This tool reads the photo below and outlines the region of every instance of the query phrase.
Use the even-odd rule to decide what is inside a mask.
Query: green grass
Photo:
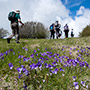
[[[90,37],[85,37],[83,38],[77,38],[59,39],[50,39],[21,39],[20,41],[21,43],[19,44],[15,43],[15,40],[11,40],[11,42],[9,45],[4,38],[4,40],[0,39],[0,53],[4,53],[9,50],[12,49],[14,50],[12,51],[11,51],[6,55],[5,53],[4,55],[0,60],[0,90],[25,90],[21,87],[23,87],[23,81],[24,79],[26,86],[27,84],[27,90],[75,90],[75,88],[73,85],[74,80],[73,82],[72,76],[76,76],[76,82],[78,82],[79,84],[79,89],[82,90],[87,90],[85,86],[84,88],[80,83],[82,81],[85,81],[85,84],[89,86],[88,90],[90,90],[90,69],[87,67],[80,67],[78,63],[76,67],[71,66],[69,67],[64,67],[60,62],[59,57],[66,56],[70,58],[68,59],[72,59],[74,60],[78,57],[79,61],[83,61],[81,62],[87,61],[90,66],[90,50],[87,48],[85,47],[90,47]],[[29,68],[29,64],[35,63],[36,64],[40,58],[41,57],[43,57],[45,59],[47,58],[48,60],[44,60],[44,63],[52,64],[55,60],[56,57],[58,59],[56,67],[51,70],[53,70],[56,68],[62,68],[64,69],[64,73],[63,71],[58,71],[57,74],[52,74],[50,73],[48,68],[43,68],[45,67],[43,63],[42,66],[42,70],[38,69],[34,70],[32,70]],[[24,74],[19,80],[18,75],[17,68],[21,66],[22,65],[26,66],[25,67],[29,72],[29,76],[25,76]],[[53,53],[50,55],[59,54],[59,56],[52,57],[50,58],[47,56],[43,56],[39,53],[46,53],[47,51]],[[23,62],[23,59],[19,59],[18,57],[19,55],[23,55],[24,57],[28,57],[31,59],[27,62]],[[14,67],[13,68],[11,71],[7,63],[12,63]],[[30,57],[33,53],[35,49],[36,51],[37,52],[33,55],[35,56],[34,59]],[[22,49],[23,47],[28,49],[28,51],[26,51],[23,49]],[[82,55],[82,58],[81,58],[77,56],[80,54]],[[68,60],[65,57],[63,63]],[[83,50],[83,52],[80,51]],[[35,55],[38,54],[38,56]],[[42,81],[45,80],[45,82]],[[71,52],[72,54],[69,53]],[[84,50],[85,48],[85,52]],[[78,51],[79,49],[79,53]],[[22,63],[19,63],[20,62]]]

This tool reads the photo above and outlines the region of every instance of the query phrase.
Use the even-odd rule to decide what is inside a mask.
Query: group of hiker
[[[13,37],[14,35],[16,38],[16,43],[20,43],[19,40],[19,23],[21,23],[23,27],[24,23],[21,21],[20,14],[20,10],[15,10],[17,11],[11,11],[8,15],[8,19],[11,23],[12,34],[7,38],[7,43],[10,43],[10,41]],[[60,25],[58,21],[55,22],[57,23],[53,23],[50,27],[50,33],[51,31],[50,40],[53,36],[53,40],[55,37],[55,32],[56,34],[56,38],[58,39],[62,34],[62,32],[60,28],[61,28],[61,23]],[[64,27],[65,37],[68,38],[68,34],[69,30],[67,23]],[[74,36],[73,32],[73,28],[72,30],[71,34],[72,38]]]
[[[49,28],[50,30],[50,39],[53,38],[54,40],[55,36],[55,32],[56,34],[56,35],[57,40],[60,36],[61,38],[62,32],[60,28],[61,28],[61,23],[60,25],[59,21],[55,21],[57,22],[51,24]],[[65,34],[65,38],[68,38],[69,28],[67,24],[64,26],[64,30],[63,30]],[[71,31],[71,37],[74,37],[73,28]]]

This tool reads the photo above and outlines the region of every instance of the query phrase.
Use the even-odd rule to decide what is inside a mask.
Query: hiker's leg
[[[12,33],[8,38],[8,39],[12,39],[13,36],[15,36],[15,30],[16,29],[12,28]]]
[[[58,40],[58,32],[56,30],[56,37]]]
[[[15,34],[15,30],[13,29],[12,28],[12,33],[7,39],[7,43],[10,43],[10,41]]]
[[[52,35],[52,31],[50,37],[51,40]]]
[[[59,31],[58,29],[56,33],[57,38],[58,40],[59,35]]]
[[[65,39],[66,37],[66,31],[65,33]]]
[[[67,33],[67,39],[68,37],[68,31]]]
[[[51,31],[51,39],[53,36],[53,31]]]
[[[53,40],[55,36],[54,35],[54,30],[53,33]]]
[[[15,29],[16,41],[17,42],[19,42],[19,29],[18,24]]]

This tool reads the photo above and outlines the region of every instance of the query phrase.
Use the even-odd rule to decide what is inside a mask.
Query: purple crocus
[[[10,69],[12,69],[13,68],[13,64],[11,63],[8,64]]]

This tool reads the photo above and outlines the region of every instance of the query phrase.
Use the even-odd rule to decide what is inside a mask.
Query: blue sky
[[[66,8],[70,10],[70,15],[74,20],[74,18],[76,15],[77,9],[78,11],[80,7],[83,6],[86,8],[89,8],[90,10],[90,0],[61,0],[63,4],[64,4]]]

